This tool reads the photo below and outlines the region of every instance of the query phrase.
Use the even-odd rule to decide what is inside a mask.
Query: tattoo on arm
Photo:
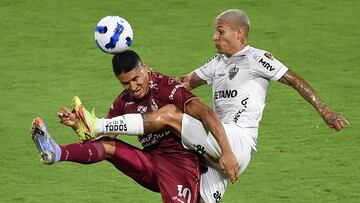
[[[206,81],[202,79],[194,72],[193,72],[188,75],[189,77],[190,83],[189,81],[190,85],[190,89],[193,89],[204,84],[206,84]]]
[[[143,116],[144,132],[145,133],[147,133],[154,132],[157,128],[155,120],[153,118],[153,112],[149,112],[144,115]]]
[[[297,90],[298,93],[316,109],[320,114],[322,116],[329,111],[329,110],[319,96],[311,86],[302,78],[293,72],[289,70],[280,78],[279,82],[280,82],[287,85],[292,87]]]
[[[182,84],[186,89],[190,90],[195,88],[201,85],[206,84],[206,81],[205,81],[198,77],[198,75],[194,72],[192,72],[184,76],[178,77],[176,77],[176,80],[177,82]]]

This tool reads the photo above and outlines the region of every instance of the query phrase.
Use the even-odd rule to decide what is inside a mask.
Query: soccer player
[[[225,130],[232,133],[228,134],[228,139],[236,156],[239,148],[250,147],[255,153],[258,134],[259,123],[264,109],[268,86],[271,80],[285,84],[295,89],[305,100],[311,104],[320,115],[329,127],[339,131],[349,124],[346,118],[335,112],[325,105],[313,88],[302,78],[296,74],[275,58],[267,51],[255,48],[248,45],[248,36],[250,29],[250,22],[246,13],[237,9],[231,9],[223,12],[217,16],[214,22],[214,27],[213,40],[218,53],[202,66],[182,77],[176,79],[189,89],[193,89],[205,84],[212,84],[213,100],[213,108],[224,125]],[[188,125],[193,123],[191,118],[189,122],[184,115],[182,127],[185,132],[189,137],[198,135],[194,129],[190,130]],[[201,176],[201,183],[212,178],[206,176],[210,171]],[[236,137],[242,136],[246,137],[246,142],[238,142]],[[221,195],[223,195],[224,190],[219,190]],[[211,187],[204,190],[212,191]],[[238,166],[243,167],[240,161]],[[211,175],[216,176],[216,172]]]
[[[230,9],[219,14],[216,18],[214,24],[215,29],[213,39],[218,53],[205,64],[194,71],[182,77],[176,79],[189,89],[193,89],[205,84],[211,84],[213,95],[213,107],[222,123],[231,147],[237,159],[240,173],[247,167],[252,153],[256,152],[258,129],[264,108],[268,85],[271,80],[280,82],[294,88],[305,100],[311,104],[320,115],[328,126],[339,131],[350,123],[344,117],[327,107],[310,85],[302,78],[289,69],[282,63],[276,59],[267,51],[251,47],[247,41],[250,28],[249,19],[245,12],[237,9]],[[186,147],[210,156],[207,160],[211,163],[211,158],[215,161],[220,157],[221,151],[211,134],[202,123],[188,115],[177,111],[157,111],[141,119],[144,126],[171,127],[177,134],[181,134],[182,142]],[[206,202],[218,202],[223,195],[228,184],[228,180],[224,173],[215,166],[211,165],[206,173],[201,174],[200,194]],[[93,131],[100,133],[112,133],[116,127],[113,122],[123,122],[121,118],[114,118],[114,120],[96,119],[93,125],[99,127]]]
[[[110,162],[119,170],[133,179],[141,185],[153,191],[161,192],[163,202],[197,202],[199,195],[200,163],[197,154],[183,147],[180,139],[169,128],[150,133],[138,133],[138,138],[144,149],[139,149],[120,140],[104,137],[82,143],[77,143],[59,146],[50,136],[41,118],[36,117],[32,125],[32,137],[40,153],[42,163],[53,164],[60,161],[70,161],[85,164],[95,163],[106,159]],[[127,123],[116,123],[118,128],[124,130],[132,130],[128,123],[131,123],[136,132],[139,131],[143,132],[142,125],[136,123],[141,114],[149,114],[167,104],[171,104],[197,118],[201,119],[205,126],[211,126],[210,128],[217,136],[220,145],[228,156],[225,160],[235,163],[233,175],[236,178],[237,167],[235,157],[231,151],[223,128],[215,114],[210,108],[203,104],[190,92],[180,85],[173,79],[159,73],[149,71],[138,55],[133,51],[126,51],[113,57],[113,69],[116,76],[125,89],[114,101],[108,113],[108,118],[119,116],[123,117]],[[62,123],[75,129],[79,128],[72,114],[69,109],[62,108],[59,116]],[[73,106],[77,111],[81,111],[82,104],[78,97],[74,97]],[[85,137],[80,137],[85,141]]]

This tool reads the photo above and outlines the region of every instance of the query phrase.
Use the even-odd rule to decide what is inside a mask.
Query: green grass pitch
[[[123,88],[113,75],[111,67],[111,56],[100,52],[94,42],[93,32],[97,22],[103,17],[109,15],[121,15],[131,23],[134,31],[134,42],[132,46],[153,69],[172,76],[182,75],[206,62],[216,51],[212,42],[213,20],[219,12],[231,8],[240,8],[247,12],[251,22],[250,45],[267,50],[310,83],[330,107],[346,116],[351,123],[349,127],[338,133],[327,127],[315,111],[292,88],[273,82],[269,89],[267,103],[261,124],[258,142],[258,151],[236,185],[230,185],[222,202],[360,202],[360,145],[359,126],[360,118],[359,107],[360,71],[358,59],[360,51],[360,0],[304,0],[300,1],[290,0],[227,0],[223,1],[205,0],[194,1],[182,0],[162,1],[150,0],[146,1],[114,0],[103,1],[93,0],[0,0],[0,108],[1,112],[0,131],[0,202],[161,202],[160,194],[147,191],[106,162],[86,166],[74,163],[62,163],[47,167],[40,163],[34,146],[30,138],[29,130],[32,119],[38,115],[44,119],[50,132],[59,144],[78,142],[73,132],[59,124],[56,114],[62,105],[69,106],[73,96],[78,95],[87,107],[94,106],[99,116],[105,115],[112,101]],[[194,91],[202,100],[211,105],[211,90],[207,87]],[[121,137],[127,141],[138,146],[137,139],[133,137]]]

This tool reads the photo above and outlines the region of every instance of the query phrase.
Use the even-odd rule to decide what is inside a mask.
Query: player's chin
[[[215,45],[216,49],[217,49],[218,53],[223,54],[223,51],[220,45],[218,46],[219,45]]]
[[[144,95],[142,91],[141,92],[137,92],[133,93],[133,97],[136,99],[140,99],[144,97]]]

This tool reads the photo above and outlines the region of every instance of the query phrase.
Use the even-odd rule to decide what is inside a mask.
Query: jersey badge
[[[141,105],[137,107],[137,112],[138,112],[143,115],[147,112],[147,108],[148,107]]]
[[[154,84],[154,81],[150,80],[149,83],[149,88],[152,89],[158,89],[157,85],[159,84]]]
[[[235,66],[229,70],[229,72],[228,76],[231,81],[237,74],[239,70],[239,67]]]
[[[273,60],[273,57],[271,53],[270,52],[266,52],[265,54],[264,52],[264,56],[265,56],[270,59]]]

